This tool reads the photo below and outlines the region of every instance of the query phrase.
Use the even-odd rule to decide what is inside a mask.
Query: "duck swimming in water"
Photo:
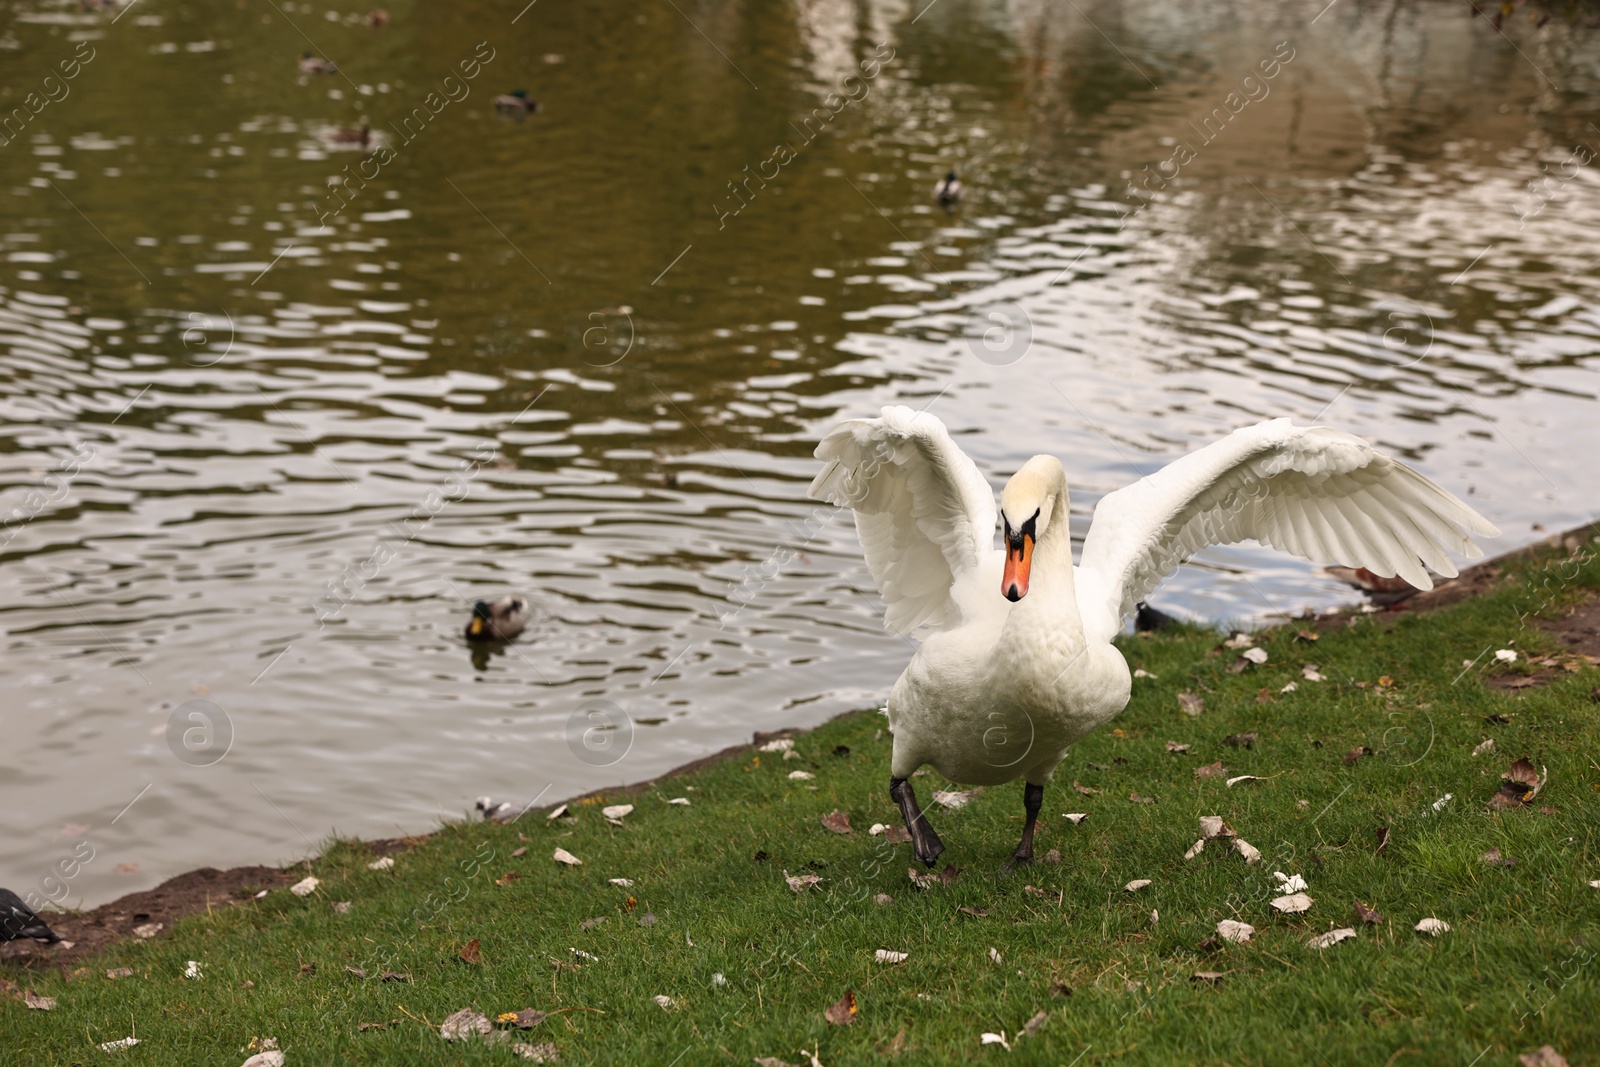
[[[470,641],[502,641],[511,639],[522,632],[526,626],[528,615],[528,601],[522,596],[508,595],[492,601],[479,601],[474,605],[472,618],[465,627],[465,636]]]
[[[937,201],[948,209],[952,208],[961,201],[963,193],[962,184],[958,178],[956,172],[952,169],[947,174],[935,187],[934,196]]]

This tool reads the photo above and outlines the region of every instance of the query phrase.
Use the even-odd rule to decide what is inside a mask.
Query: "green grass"
[[[1287,627],[1260,635],[1270,661],[1235,675],[1215,633],[1196,631],[1126,641],[1129,663],[1147,670],[1125,715],[1075,748],[1048,789],[1039,850],[1059,849],[1063,862],[1001,873],[1021,826],[1020,784],[989,790],[960,812],[932,809],[959,879],[926,892],[909,884],[910,847],[867,836],[871,823],[897,821],[887,793],[889,738],[876,711],[845,716],[797,739],[798,761],[748,754],[645,791],[621,828],[604,822],[597,803],[574,805],[576,821],[549,824],[535,811],[513,826],[453,823],[399,856],[393,872],[371,872],[364,845],[336,841],[310,866],[323,885],[305,900],[284,892],[184,921],[156,941],[122,945],[70,979],[31,975],[24,981],[60,1002],[52,1013],[0,1001],[0,1059],[7,1063],[239,1064],[251,1036],[276,1036],[289,1063],[518,1063],[505,1047],[441,1042],[436,1025],[454,1010],[570,1009],[519,1038],[556,1043],[564,1063],[748,1064],[758,1055],[800,1062],[803,1045],[829,1067],[890,1059],[886,1046],[904,1030],[903,1062],[1335,1064],[1505,1064],[1548,1042],[1575,1063],[1600,1063],[1600,892],[1586,883],[1600,876],[1600,723],[1591,668],[1518,693],[1492,690],[1461,664],[1492,648],[1550,651],[1548,639],[1520,618],[1600,586],[1600,564],[1560,571],[1536,562],[1517,565],[1492,595],[1438,613],[1336,627],[1309,645]],[[1495,813],[1485,808],[1511,758],[1525,754],[1550,772],[1533,807]],[[1258,867],[1217,845],[1185,862],[1204,814],[1219,814],[1266,855]],[[1272,870],[1303,874],[1316,905],[1303,916],[1274,913]],[[1225,917],[1256,925],[1256,940],[1209,953],[1198,947]],[[828,1025],[822,1011],[852,989],[860,1012],[850,1027]],[[1193,770],[1220,758],[1230,773],[1262,776],[1231,789]],[[1336,926],[1358,926],[1358,936],[1318,953],[1305,940]],[[143,1045],[108,1057],[94,1046],[136,1028]],[[359,980],[346,966],[410,972],[411,983]],[[819,823],[834,808],[848,812],[856,832],[840,837]],[[823,876],[820,888],[797,896],[782,869]],[[1175,698],[1185,688],[1203,693],[1205,713],[1189,719]],[[1412,932],[1425,915],[1446,919],[1453,931],[1435,939]],[[1358,898],[1388,918],[1373,928],[1353,920]],[[1477,858],[1492,846],[1518,859],[1514,867],[1488,867]],[[1014,1052],[978,1044],[981,1031],[1005,1031]],[[878,947],[911,954],[900,967],[874,963]],[[1227,734],[1258,731],[1253,750],[1224,746]],[[551,862],[557,845],[584,859],[576,869]],[[1035,1036],[1013,1037],[1040,1010],[1049,1017]],[[481,964],[456,958],[469,939],[481,941]],[[1328,681],[1303,681],[1301,664],[1318,663]],[[188,959],[203,961],[202,981],[181,977]],[[1194,982],[1196,971],[1224,972],[1220,986]],[[1343,754],[1362,745],[1376,754],[1347,765]],[[113,983],[102,972],[129,966],[136,976]],[[1493,756],[1470,755],[1487,736],[1497,744]],[[923,803],[941,782],[915,779]],[[1154,881],[1135,895],[1121,887],[1135,877]],[[1092,812],[1081,826],[1066,823],[1064,811]],[[1184,756],[1166,752],[1168,739],[1193,745]]]

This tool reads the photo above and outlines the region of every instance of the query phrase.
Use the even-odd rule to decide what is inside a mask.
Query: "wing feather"
[[[1085,627],[1107,638],[1164,577],[1201,547],[1250,539],[1308,559],[1366,568],[1384,576],[1398,575],[1424,590],[1432,585],[1427,569],[1449,577],[1457,573],[1446,551],[1481,556],[1470,535],[1495,536],[1500,532],[1470,507],[1416,471],[1352,435],[1324,427],[1297,428],[1286,418],[1239,430],[1100,500],[1083,548],[1078,584]]]
[[[996,517],[993,492],[971,459],[960,450],[937,417],[898,406],[884,408],[880,418],[846,421],[827,433],[814,453],[825,462],[809,489],[810,497],[853,509],[865,560],[886,605],[885,626],[903,635],[923,626],[942,628],[954,625],[962,615],[952,589],[959,578],[976,568],[985,554],[992,553]]]

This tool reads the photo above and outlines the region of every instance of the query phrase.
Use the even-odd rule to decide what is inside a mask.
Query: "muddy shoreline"
[[[135,928],[161,924],[151,936],[158,937],[180,918],[216,908],[250,906],[263,890],[284,888],[305,877],[315,860],[304,860],[287,867],[245,866],[222,870],[206,867],[180,874],[151,889],[132,893],[88,911],[44,914],[46,921],[70,946],[44,945],[28,940],[0,943],[0,966],[26,971],[55,966],[69,972],[88,958],[120,942],[137,937]],[[1394,619],[1408,613],[1441,609],[1482,594],[1495,584],[1507,563],[1553,553],[1575,555],[1600,537],[1600,521],[1566,531],[1464,569],[1459,576],[1373,614],[1374,619]],[[612,797],[637,795],[671,779],[724,760],[743,758],[756,746],[776,738],[802,733],[798,728],[755,733],[749,743],[733,745],[642,782],[589,792],[569,799],[568,804],[602,795]],[[1545,623],[1546,630],[1572,650],[1600,656],[1600,599],[1591,599],[1566,617]],[[403,837],[365,841],[374,857],[401,853],[433,836],[427,833]],[[1333,611],[1309,621],[1318,628],[1346,624],[1367,613],[1358,608]]]

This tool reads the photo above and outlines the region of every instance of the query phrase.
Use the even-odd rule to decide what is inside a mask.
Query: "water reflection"
[[[0,43],[41,76],[86,44],[95,57],[0,150],[11,210],[0,244],[0,607],[8,748],[1,796],[22,830],[0,847],[0,881],[15,888],[48,869],[66,826],[85,825],[100,852],[71,889],[92,902],[191,866],[292,858],[334,829],[363,836],[418,830],[483,793],[525,800],[650,775],[747,735],[880,700],[910,650],[884,630],[849,527],[803,495],[821,428],[894,400],[937,412],[997,486],[1036,449],[1064,456],[1080,533],[1098,496],[1241,423],[1286,414],[1364,433],[1468,497],[1517,541],[1588,518],[1595,476],[1583,461],[1594,395],[1596,179],[1574,149],[1599,143],[1589,30],[1507,26],[1516,49],[1465,10],[1409,3],[1316,5],[825,3],[780,7],[717,3],[592,11],[396,5],[389,27],[294,2],[278,13],[180,4],[113,15],[55,6],[16,9]],[[1210,552],[1166,587],[1163,608],[1211,619],[1253,619],[1343,597],[1308,567],[1241,545]],[[513,589],[533,599],[530,628],[506,649],[463,651],[459,627],[474,600]],[[174,711],[202,699],[229,716],[232,749],[211,766],[175,759],[166,735]],[[635,727],[625,759],[596,765],[569,744],[571,715],[603,700]],[[376,153],[332,135],[368,124],[394,159],[360,170]],[[522,85],[542,110],[508,120],[491,101]],[[928,192],[954,167],[967,192],[950,214]],[[300,75],[305,33],[340,73]],[[1194,151],[1161,185],[1137,184],[1183,145]]]

